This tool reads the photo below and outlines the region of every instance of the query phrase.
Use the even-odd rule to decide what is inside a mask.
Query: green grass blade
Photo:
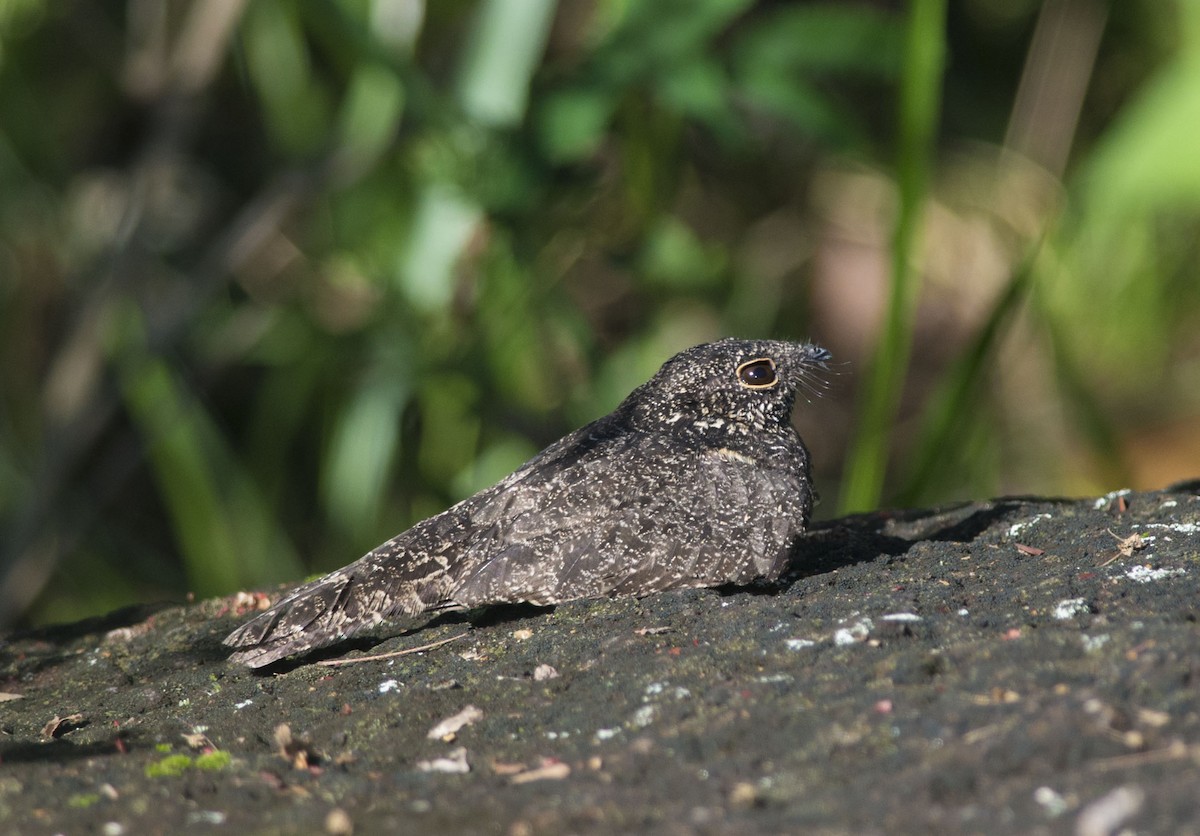
[[[299,563],[278,526],[264,506],[259,493],[237,468],[232,452],[224,448],[214,421],[185,387],[166,361],[147,349],[140,313],[128,306],[112,348],[123,402],[146,440],[147,456],[167,508],[192,592],[206,596],[300,575]]]
[[[944,55],[945,0],[913,0],[907,21],[900,93],[897,179],[899,192],[899,206],[892,246],[891,287],[883,333],[877,345],[862,395],[857,432],[850,448],[839,505],[842,513],[871,509],[880,503],[888,455],[889,428],[897,407],[908,364],[913,327],[913,312],[920,285],[911,264],[918,250],[921,213],[927,187],[929,160],[935,139],[938,118]]]
[[[954,455],[947,452],[953,447],[969,444],[968,417],[976,412],[975,408],[987,378],[986,367],[1004,331],[1028,299],[1037,253],[1040,247],[1036,247],[1013,274],[1007,286],[997,299],[985,323],[943,378],[925,410],[924,422],[901,488],[896,495],[896,501],[904,506],[927,498],[927,491],[939,468]]]

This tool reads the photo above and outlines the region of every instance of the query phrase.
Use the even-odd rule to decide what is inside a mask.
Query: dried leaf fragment
[[[202,749],[217,749],[211,741],[204,733],[183,733],[182,736],[189,748],[201,750]]]
[[[1134,533],[1122,538],[1110,529],[1107,529],[1108,533],[1117,541],[1117,552],[1100,564],[1100,567],[1106,566],[1118,559],[1122,557],[1131,557],[1135,552],[1145,548],[1148,544],[1139,533]]]
[[[59,739],[62,735],[88,724],[82,713],[74,713],[61,718],[57,715],[45,724],[42,730],[43,736],[52,739]]]
[[[510,779],[510,783],[517,785],[542,780],[561,780],[569,776],[571,769],[567,763],[559,761],[549,761],[539,767],[515,774]]]
[[[148,620],[135,625],[118,628],[111,630],[106,633],[104,638],[105,642],[128,642],[137,637],[149,634],[153,628],[152,621]]]
[[[466,758],[467,751],[465,747],[458,747],[450,752],[448,756],[417,762],[417,768],[424,772],[435,772],[451,774],[463,774],[470,771],[470,766]]]
[[[285,723],[275,727],[274,734],[275,742],[281,756],[292,764],[293,768],[303,770],[311,768],[321,760],[320,756],[307,740],[293,736],[289,726]]]
[[[461,711],[450,717],[444,719],[431,728],[427,734],[427,739],[441,739],[448,742],[452,740],[460,729],[483,718],[483,711],[472,705],[466,705]]]
[[[354,829],[352,819],[346,811],[341,808],[333,808],[326,816],[324,823],[325,832],[331,836],[352,836]]]
[[[640,636],[657,635],[671,632],[672,628],[668,626],[659,626],[655,627],[646,627],[636,628],[634,631],[635,634]]]
[[[504,776],[510,776],[523,772],[527,769],[524,764],[513,762],[504,762],[492,760],[491,764],[491,768],[494,774]]]

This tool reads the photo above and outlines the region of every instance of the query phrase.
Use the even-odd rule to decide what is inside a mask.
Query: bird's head
[[[668,360],[650,380],[632,393],[624,404],[636,424],[642,428],[709,437],[771,431],[790,426],[790,416],[800,388],[816,393],[824,381],[819,375],[832,355],[817,345],[765,340],[726,339],[689,348]]]

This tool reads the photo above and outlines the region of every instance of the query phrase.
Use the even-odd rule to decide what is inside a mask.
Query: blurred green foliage
[[[1190,138],[1200,113],[1200,2],[1068,2],[754,3],[749,0],[446,2],[384,0],[0,2],[0,623],[68,618],[141,599],[226,593],[340,566],[407,525],[497,480],[557,436],[609,410],[676,349],[728,334],[818,339],[838,356],[827,395],[801,407],[797,421],[816,456],[819,487],[850,509],[1015,491],[1083,492],[1158,478],[1153,456],[1200,465],[1169,431],[1200,416],[1200,283],[1196,279],[1200,176]],[[1082,35],[1053,52],[1038,46],[1055,25]]]

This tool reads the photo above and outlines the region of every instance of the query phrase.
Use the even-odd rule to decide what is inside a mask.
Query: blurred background
[[[1156,488],[1200,473],[1200,3],[1195,0],[943,0],[815,2],[566,0],[205,0],[0,0],[0,627],[77,618],[134,602],[226,594],[337,568],[412,523],[497,480],[553,439],[608,411],[677,349],[726,335],[814,339],[835,353],[826,393],[798,406],[796,422],[814,454],[821,515],[1009,494],[1096,495],[1121,487]]]

